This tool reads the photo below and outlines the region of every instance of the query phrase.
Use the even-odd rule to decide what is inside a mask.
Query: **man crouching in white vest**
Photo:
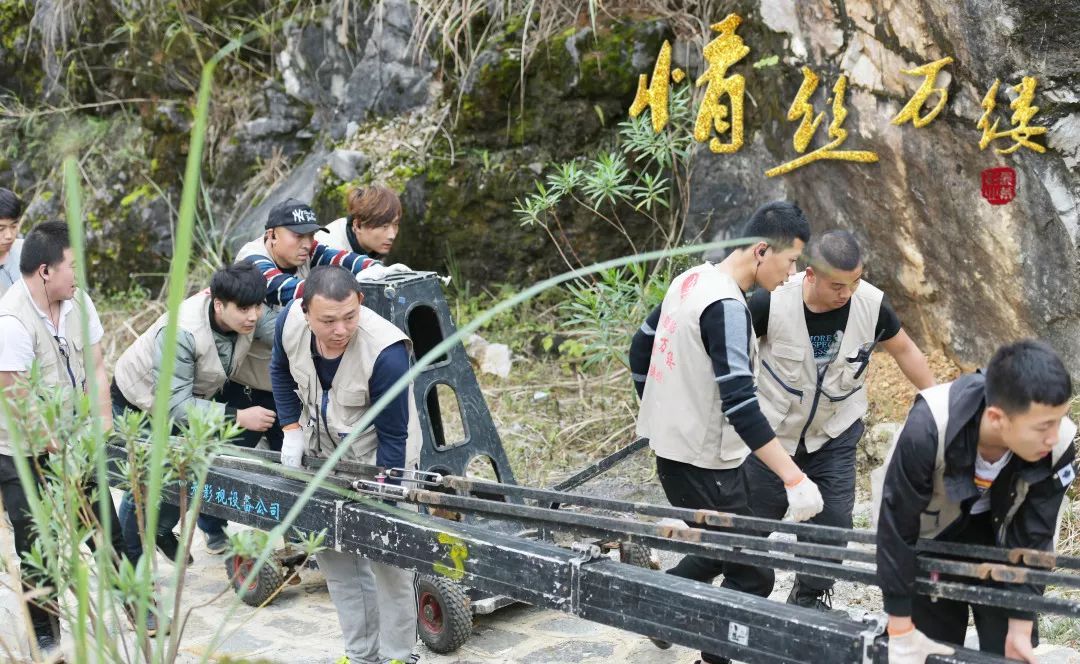
[[[276,317],[263,308],[264,279],[256,267],[245,262],[219,268],[211,277],[209,288],[187,298],[179,306],[174,369],[170,378],[169,414],[176,428],[186,424],[193,412],[221,413],[226,421],[234,422],[246,431],[264,432],[274,424],[275,414],[272,410],[227,397],[226,390],[255,340],[272,343]],[[160,365],[166,341],[165,332],[169,314],[163,314],[127,348],[116,362],[111,392],[115,414],[119,416],[127,411],[151,413],[157,383],[161,380]],[[182,518],[178,506],[161,503],[155,544],[170,560],[175,560],[180,543],[173,530]],[[121,504],[120,517],[129,556],[135,562],[143,552],[134,494],[127,492]],[[200,513],[196,524],[204,532],[208,551],[215,554],[224,552],[228,547],[228,537],[224,529],[226,520]],[[253,448],[256,441],[240,437],[229,442]]]
[[[270,369],[273,391],[284,433],[282,464],[300,468],[303,455],[327,458],[350,433],[371,406],[410,368],[411,342],[403,332],[371,310],[362,306],[363,296],[353,274],[341,267],[315,266],[306,279],[302,300],[292,302],[279,316]],[[329,550],[316,554],[342,627],[348,661],[352,664],[382,664],[386,662],[415,662],[417,606],[415,592],[415,574],[349,553]],[[351,445],[346,460],[389,468],[418,467],[421,437],[411,387],[400,394]]]
[[[894,358],[904,374],[917,389],[926,389],[936,383],[924,355],[901,327],[901,323],[881,290],[863,280],[862,252],[853,234],[839,229],[819,236],[809,246],[809,267],[773,292],[756,291],[748,302],[761,348],[759,391],[761,408],[784,448],[802,470],[820,487],[825,507],[811,523],[851,529],[855,494],[856,447],[865,430],[862,420],[868,406],[865,382],[872,353],[878,343]],[[751,507],[756,517],[782,519],[788,505],[777,476],[753,456],[746,464],[747,480],[751,490]],[[796,576],[787,603],[830,611],[833,579],[801,574]]]
[[[1011,610],[916,594],[916,542],[921,538],[1000,547],[1052,550],[1061,502],[1074,478],[1076,426],[1067,416],[1073,383],[1060,358],[1046,344],[1028,339],[999,348],[985,370],[924,390],[917,398],[887,460],[877,532],[877,574],[888,618],[890,664],[921,664],[929,654],[950,654],[954,649],[936,641],[963,645],[971,607],[981,650],[1034,664],[1033,646],[1037,644],[1037,616],[1033,611]],[[1040,596],[1045,587],[1033,584],[1007,584],[1008,589]],[[1006,588],[992,581],[967,581]]]
[[[631,369],[643,392],[636,433],[647,438],[657,458],[657,473],[669,501],[676,507],[713,510],[750,516],[749,493],[742,465],[751,451],[784,482],[792,517],[801,522],[819,513],[823,505],[819,490],[786,453],[760,409],[755,386],[757,343],[743,292],[757,285],[772,291],[795,272],[795,264],[811,232],[802,211],[792,203],[777,200],[754,211],[742,235],[762,239],[732,253],[719,264],[706,263],[682,273],[672,282],[658,310],[653,312],[634,339],[631,350]],[[723,587],[762,596],[769,595],[771,571],[690,554],[667,573],[709,583],[722,572]],[[714,654],[702,653],[704,663],[723,663],[731,660]],[[670,646],[666,642],[654,641],[661,648]]]

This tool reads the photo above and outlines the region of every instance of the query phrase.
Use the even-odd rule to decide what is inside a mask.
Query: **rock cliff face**
[[[854,230],[868,247],[867,277],[891,295],[906,324],[927,347],[939,347],[964,364],[985,363],[996,344],[1030,334],[1048,339],[1064,354],[1074,374],[1080,374],[1080,76],[1080,54],[1067,31],[1080,17],[1080,3],[965,2],[848,0],[834,3],[763,2],[747,9],[748,35],[762,28],[782,38],[779,66],[747,77],[747,87],[755,97],[746,149],[731,157],[700,151],[694,204],[696,221],[729,229],[760,201],[782,196],[799,202],[817,231],[838,227]],[[840,72],[848,74],[846,149],[873,150],[881,159],[875,165],[820,161],[781,177],[766,179],[762,171],[795,157],[791,141],[796,124],[784,118],[802,78],[798,69],[805,63],[822,76],[822,87],[830,86]],[[1024,75],[1038,78],[1035,103],[1040,109],[1031,124],[1047,127],[1045,155],[1022,148],[1010,156],[979,149],[981,100],[997,77],[1002,89],[1018,84]],[[939,116],[925,128],[890,123],[924,79],[901,72],[947,56],[955,60],[939,75],[937,86],[948,84],[949,101]],[[981,171],[1007,165],[1017,172],[1016,200],[994,207],[981,197]],[[1009,129],[1009,97],[1000,93],[996,117]],[[825,109],[824,94],[819,91],[815,106]],[[759,50],[747,57],[751,60],[771,53]],[[994,145],[1009,148],[1007,138]]]
[[[737,154],[717,155],[701,144],[695,153],[685,237],[727,235],[760,203],[783,196],[801,204],[816,231],[848,227],[866,242],[868,278],[889,293],[908,328],[927,349],[940,348],[962,364],[979,365],[1000,342],[1029,334],[1050,339],[1080,378],[1080,57],[1072,31],[1080,22],[1080,2],[980,0],[836,0],[826,3],[765,0],[726,3],[745,20],[737,31],[752,51],[728,72],[746,76],[746,143]],[[553,163],[610,146],[633,98],[638,74],[649,73],[665,38],[691,83],[703,72],[702,45],[714,37],[699,30],[724,16],[653,16],[612,6],[597,26],[571,15],[520,64],[524,21],[510,16],[478,46],[473,69],[465,77],[451,75],[446,46],[432,41],[421,58],[416,51],[417,7],[406,0],[329,2],[221,70],[201,213],[230,247],[259,233],[269,206],[288,195],[309,199],[326,221],[343,214],[347,189],[379,179],[401,190],[407,213],[395,258],[414,267],[445,271],[450,261],[470,280],[525,282],[560,268],[559,256],[539,231],[520,228],[512,208]],[[33,197],[28,223],[59,214],[62,198],[49,136],[62,126],[86,128],[98,153],[87,161],[92,258],[108,288],[125,288],[131,273],[163,272],[190,124],[190,98],[184,92],[204,54],[187,39],[167,39],[172,22],[121,15],[121,3],[97,3],[67,35],[68,45],[95,43],[78,51],[97,84],[80,81],[61,44],[42,50],[50,14],[67,5],[43,0],[0,12],[0,85],[31,111],[66,91],[73,102],[99,105],[12,124],[15,138],[0,153],[0,180]],[[880,160],[872,164],[821,161],[771,179],[764,171],[796,157],[787,112],[802,82],[803,65],[822,77],[811,104],[828,114],[809,149],[824,145],[831,112],[830,92],[839,74],[847,74],[845,150],[873,150]],[[979,147],[981,101],[995,78],[1002,81],[995,112],[1000,131],[1010,128],[1012,89],[1025,75],[1037,78],[1032,125],[1047,127],[1045,155],[1023,148],[1011,155]],[[925,128],[890,123],[923,81],[901,72],[946,57],[953,58],[936,80],[948,89],[948,103]],[[584,261],[602,259],[624,251],[592,217],[568,211],[564,228]],[[979,193],[983,169],[1009,165],[1017,174],[1016,200],[993,207]],[[237,14],[271,13],[273,3],[250,0],[232,7]],[[119,22],[140,26],[125,49],[116,46]],[[630,233],[648,245],[649,225],[630,220]],[[113,97],[139,97],[133,105],[112,104]]]

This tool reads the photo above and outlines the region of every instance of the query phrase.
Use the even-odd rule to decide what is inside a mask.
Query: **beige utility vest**
[[[757,381],[761,409],[787,452],[794,455],[802,437],[808,452],[814,453],[829,440],[841,434],[866,413],[868,403],[864,384],[868,371],[854,378],[863,363],[854,361],[861,350],[869,349],[874,342],[883,293],[871,284],[862,282],[851,298],[849,315],[837,356],[826,368],[818,397],[818,369],[806,324],[803,295],[804,273],[800,273],[772,292],[766,341],[762,346]]]
[[[934,471],[933,493],[931,500],[920,517],[920,538],[934,538],[962,515],[960,503],[949,500],[944,483],[946,439],[949,420],[949,389],[952,383],[946,383],[929,388],[921,392],[928,405],[938,430],[938,440]],[[1059,439],[1051,453],[1051,466],[1055,465],[1070,447],[1077,431],[1077,425],[1067,417],[1063,417],[1059,429]],[[1003,533],[1026,498],[1029,486],[1023,479],[1018,476],[1015,495],[997,536],[999,544],[1003,539]]]
[[[272,351],[270,343],[262,340],[254,340],[244,359],[238,363],[234,362],[236,369],[231,378],[235,382],[257,389],[268,391],[272,391],[269,368]],[[258,256],[273,260],[265,246],[263,236],[247,243],[241,247],[236,256],[237,263],[250,256]],[[310,271],[310,265],[306,263],[297,268],[295,276],[301,279],[305,279]],[[266,308],[270,312],[280,310],[281,306],[266,304]]]
[[[738,468],[750,451],[724,415],[712,363],[701,339],[700,316],[710,304],[723,299],[733,299],[746,306],[744,294],[736,281],[713,264],[705,263],[681,274],[671,284],[662,303],[660,321],[655,333],[652,356],[637,421],[637,435],[649,438],[651,448],[658,457],[711,469]],[[756,373],[757,355],[757,339],[750,333],[750,371]]]
[[[289,316],[283,327],[281,342],[289,360],[290,372],[298,387],[298,395],[304,407],[301,422],[312,422],[315,426],[304,426],[307,437],[307,453],[326,458],[353,430],[372,404],[368,387],[375,361],[384,349],[402,340],[412,352],[412,342],[402,331],[370,309],[361,306],[359,327],[342,355],[334,383],[327,394],[327,409],[324,417],[321,407],[324,396],[314,363],[311,350],[312,334],[298,302],[294,301],[281,315]],[[411,383],[408,389],[408,432],[405,457],[407,468],[418,467],[422,440]],[[374,464],[379,441],[374,426],[370,424],[351,445],[344,459],[366,464]]]
[[[347,236],[347,226],[349,222],[348,217],[342,217],[325,226],[326,231],[317,231],[315,235],[316,241],[320,243],[339,250],[353,251],[352,247]]]
[[[228,368],[222,366],[209,318],[210,294],[208,290],[188,298],[182,302],[179,311],[178,328],[194,336],[196,350],[196,361],[193,390],[195,397],[208,400],[219,391],[229,377]],[[157,335],[166,326],[168,314],[164,314],[130,345],[120,357],[115,366],[114,377],[120,391],[129,402],[141,410],[149,412],[153,404],[155,385],[153,379],[158,344]],[[247,355],[253,339],[253,334],[238,334],[233,353],[232,367],[233,373]]]
[[[67,343],[67,360],[61,350],[60,345],[46,327],[26,288],[17,283],[0,298],[0,316],[11,316],[20,321],[32,338],[35,360],[41,373],[42,384],[47,387],[57,387],[67,393],[73,411],[77,393],[84,393],[86,389],[86,378],[83,341],[80,325],[82,313],[81,298],[86,296],[78,290],[72,300],[73,306],[64,320],[64,337]],[[6,418],[0,416],[0,454],[12,456],[13,448],[6,426]]]

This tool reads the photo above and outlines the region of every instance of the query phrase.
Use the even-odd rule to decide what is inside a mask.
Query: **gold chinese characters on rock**
[[[848,113],[844,105],[846,86],[846,75],[840,75],[833,88],[832,107],[832,119],[828,128],[829,143],[798,158],[766,171],[766,176],[771,177],[788,173],[805,165],[824,159],[870,163],[878,161],[878,155],[872,151],[844,150],[837,149],[847,138],[847,131],[842,127]],[[797,152],[804,153],[826,114],[822,112],[814,116],[814,108],[810,101],[819,83],[819,77],[807,67],[802,67],[803,81],[786,117],[790,121],[800,120],[800,124],[794,135],[793,143]]]
[[[720,154],[734,154],[744,146],[744,98],[747,94],[744,74],[730,71],[748,55],[751,49],[736,32],[743,20],[738,14],[729,14],[724,20],[709,27],[715,34],[702,50],[705,69],[695,82],[695,87],[705,87],[693,128],[694,141],[708,144],[711,151]],[[848,80],[844,72],[838,75],[824,103],[831,106],[831,113],[816,110],[812,99],[822,80],[809,66],[802,66],[803,80],[786,115],[788,122],[798,122],[793,139],[794,149],[800,156],[766,171],[768,177],[786,174],[817,161],[834,160],[864,163],[878,162],[878,155],[871,150],[841,149],[849,135],[844,125],[848,115],[845,102]],[[1040,108],[1033,105],[1037,80],[1027,75],[1012,90],[1017,94],[1008,107],[1013,111],[1010,120],[1011,128],[999,131],[1000,118],[993,118],[1001,80],[995,80],[982,101],[983,114],[975,125],[983,133],[977,145],[983,150],[998,140],[1011,139],[1012,145],[994,150],[1001,155],[1011,154],[1023,147],[1043,154],[1047,147],[1031,139],[1047,133],[1047,128],[1029,124]],[[910,123],[916,129],[925,128],[937,118],[948,103],[948,80],[943,85],[938,82],[943,70],[954,62],[953,57],[944,57],[901,72],[906,75],[924,78],[920,85],[890,122],[898,127]],[[629,114],[636,118],[648,108],[653,129],[657,133],[663,131],[669,119],[670,81],[681,82],[686,76],[680,68],[672,69],[672,46],[665,40],[655,64],[651,80],[643,73]],[[827,142],[818,148],[807,151],[828,114]],[[755,64],[754,68],[776,62],[775,56]]]

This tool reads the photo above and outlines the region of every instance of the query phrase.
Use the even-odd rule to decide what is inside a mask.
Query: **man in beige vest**
[[[364,300],[354,276],[343,268],[324,266],[313,268],[307,278],[302,301],[295,301],[279,316],[271,363],[274,394],[285,435],[282,451],[282,464],[300,468],[303,456],[326,458],[345,440],[368,410],[410,367],[411,342],[402,331],[361,304]],[[415,574],[346,552],[328,550],[317,554],[342,629],[348,661],[352,664],[383,664],[388,661],[415,662],[417,604],[414,587]],[[418,467],[421,438],[418,420],[410,385],[352,442],[345,459],[388,468]]]
[[[0,299],[0,385],[7,393],[20,390],[16,382],[37,364],[44,386],[57,388],[67,397],[74,413],[76,399],[86,392],[87,380],[96,380],[99,399],[96,410],[105,431],[111,429],[112,422],[107,375],[99,343],[104,333],[95,308],[89,297],[76,286],[73,258],[67,226],[64,222],[45,222],[32,229],[25,239],[19,267],[21,278]],[[36,537],[27,499],[15,468],[14,454],[30,456],[39,486],[48,481],[41,472],[49,465],[49,454],[57,452],[65,441],[51,439],[45,431],[23,431],[13,435],[7,428],[7,422],[18,420],[19,413],[5,412],[0,419],[0,485],[4,506],[11,523],[16,552],[20,557],[30,551]],[[45,609],[63,589],[45,593],[27,606],[39,650],[47,656],[58,649],[60,633],[55,615]],[[108,490],[102,487],[110,505],[109,512],[97,514],[99,520],[112,519],[112,547],[120,555],[124,555],[124,545]],[[95,510],[99,509],[98,488],[92,483],[85,488]],[[96,374],[87,377],[84,356],[92,353]],[[89,320],[89,340],[84,340],[80,328],[83,312]]]
[[[11,191],[0,187],[0,297],[20,279],[20,269],[19,265],[23,240],[18,237],[20,218],[23,208],[21,200]]]
[[[800,208],[784,200],[764,205],[753,213],[742,236],[761,239],[733,252],[719,264],[706,263],[682,273],[672,282],[658,310],[652,313],[635,337],[631,349],[631,370],[643,391],[636,433],[647,438],[657,458],[658,476],[669,500],[674,506],[750,515],[749,492],[741,466],[751,453],[764,462],[784,484],[792,517],[799,521],[809,519],[822,509],[822,498],[816,486],[795,464],[780,443],[759,407],[755,384],[757,345],[743,292],[756,285],[771,291],[795,273],[795,264],[811,231]],[[723,573],[723,587],[767,597],[769,570],[689,555],[667,573],[708,583]],[[731,661],[716,654],[702,653],[704,663]]]
[[[399,232],[402,213],[402,207],[398,194],[382,184],[374,184],[366,187],[356,187],[349,192],[347,201],[348,215],[329,223],[324,230],[316,232],[315,238],[318,242],[340,250],[346,250],[365,255],[373,259],[382,260],[390,251]]]
[[[363,272],[367,277],[378,278],[383,268],[379,262],[361,254],[323,244],[315,239],[317,231],[323,230],[311,208],[297,199],[290,198],[274,206],[268,214],[263,235],[241,246],[235,260],[254,264],[265,278],[265,305],[275,317],[279,310],[302,296],[304,280],[311,268],[320,265],[339,265],[358,276]],[[231,399],[246,399],[249,404],[275,409],[269,370],[271,343],[256,339],[226,389]],[[283,437],[279,421],[264,433],[270,449],[280,450]],[[234,385],[241,388],[234,392]]]
[[[183,425],[193,411],[216,411],[248,431],[265,432],[275,422],[275,412],[257,405],[240,407],[223,395],[223,389],[238,369],[255,338],[272,344],[276,317],[263,311],[264,280],[257,268],[246,262],[219,268],[211,277],[210,288],[186,299],[180,304],[175,364],[170,381],[169,413],[175,424]],[[120,415],[124,410],[150,412],[160,374],[159,369],[164,348],[167,315],[163,315],[124,351],[116,363],[112,388],[114,410]],[[121,502],[120,517],[130,559],[137,561],[143,553],[134,499],[129,491]],[[156,544],[167,557],[174,560],[179,543],[173,531],[181,516],[176,505],[161,504]],[[199,515],[198,525],[204,533],[208,551],[216,554],[226,550],[229,541],[224,530],[226,521],[209,515]],[[250,447],[257,441],[241,438],[234,443]]]
[[[888,618],[890,664],[922,664],[928,654],[953,652],[938,641],[963,645],[971,608],[982,651],[1034,664],[1038,619],[1033,611],[1003,609],[916,594],[916,542],[921,538],[990,546],[1052,550],[1060,507],[1074,478],[1076,424],[1067,417],[1073,392],[1071,379],[1061,359],[1047,344],[1028,339],[1000,347],[984,370],[920,392],[904,424],[887,464],[877,531],[877,574]],[[1012,590],[1041,596],[1045,587],[1033,584],[1004,584]],[[986,580],[985,586],[1003,586]]]
[[[866,376],[873,349],[878,344],[891,355],[914,386],[921,390],[936,384],[924,355],[902,328],[899,319],[880,290],[862,279],[864,267],[859,243],[849,231],[836,230],[817,237],[809,248],[809,267],[773,292],[757,291],[748,303],[760,345],[759,396],[761,408],[786,451],[821,490],[825,508],[810,522],[821,525],[851,528],[855,494],[855,448],[864,431],[862,419],[867,409]],[[751,458],[746,467],[754,516],[782,519],[788,505],[777,476],[759,461]],[[831,608],[832,579],[799,574],[796,578],[787,603],[826,610]]]

